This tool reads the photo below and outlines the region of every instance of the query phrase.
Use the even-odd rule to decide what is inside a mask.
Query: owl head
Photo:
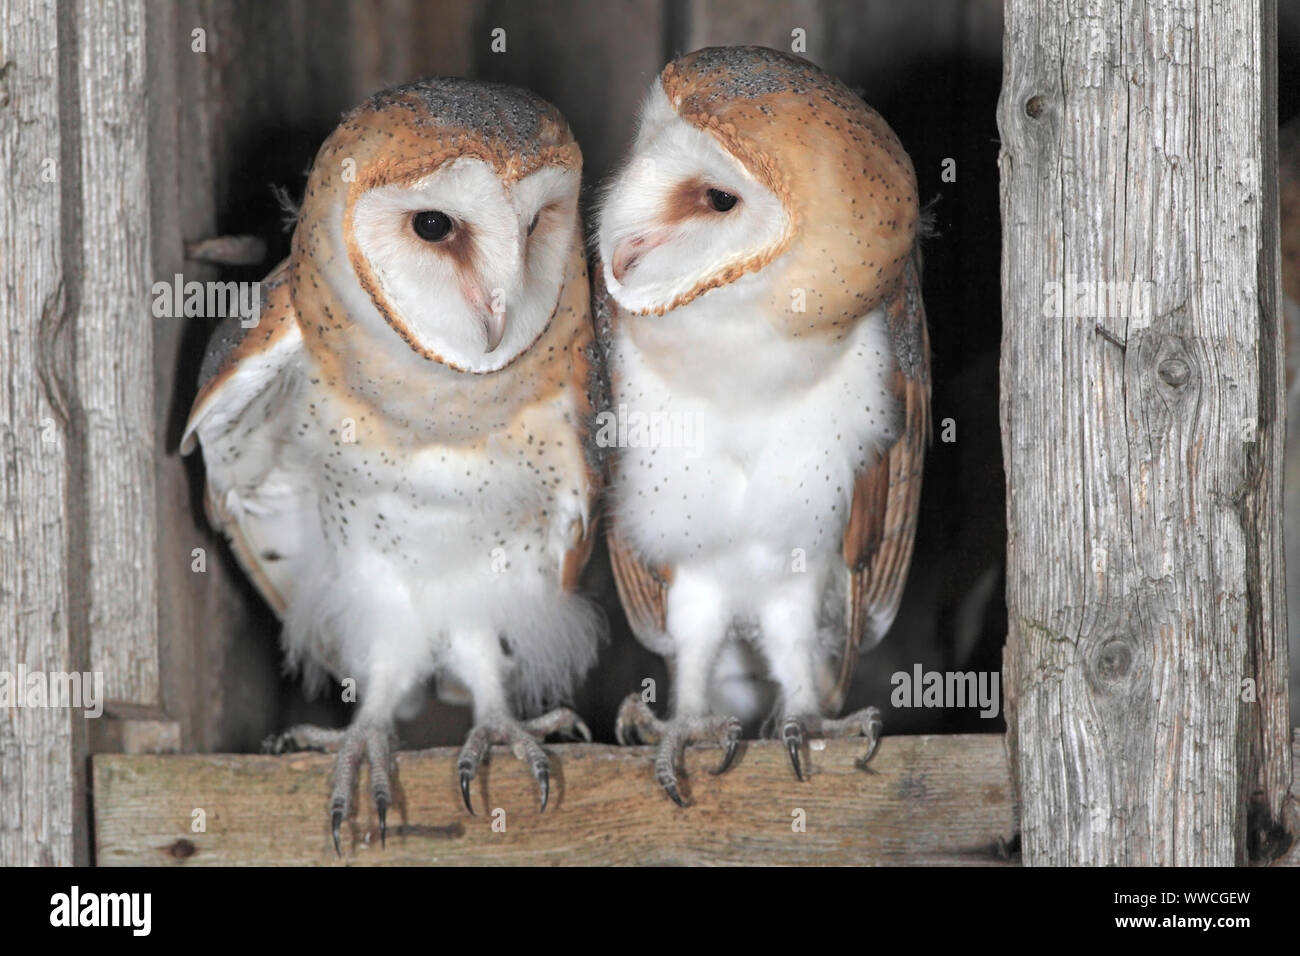
[[[918,211],[915,172],[899,141],[884,120],[848,88],[806,60],[761,47],[704,48],[670,63],[656,80],[642,109],[638,132],[626,163],[603,191],[598,240],[607,289],[623,309],[634,314],[664,314],[704,296],[764,297],[769,314],[782,316],[791,334],[839,334],[882,301],[897,284],[914,243]]]
[[[459,79],[432,79],[380,92],[348,115],[320,149],[309,176],[291,255],[295,305],[305,313],[301,299],[314,297],[320,306],[306,319],[314,334],[344,341],[354,326],[364,327],[391,348],[468,373],[492,372],[509,364],[539,337],[554,311],[579,232],[577,210],[582,156],[565,120],[551,104],[520,88]]]

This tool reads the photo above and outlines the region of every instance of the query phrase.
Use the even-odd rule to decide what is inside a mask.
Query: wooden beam
[[[59,23],[55,6],[41,0],[9,3],[0,20],[0,168],[5,169],[4,201],[0,202],[0,485],[4,516],[0,523],[0,670],[6,673],[11,691],[19,666],[43,674],[76,670],[69,639],[70,583],[66,573],[70,543],[69,466],[75,455],[68,395],[71,390],[70,324],[66,270],[76,267],[61,238],[62,188],[68,157],[61,153],[60,125],[65,107],[60,95]],[[86,844],[76,836],[83,809],[79,754],[84,737],[83,719],[66,708],[12,706],[12,700],[0,707],[0,866],[72,864],[85,856]]]
[[[218,755],[94,756],[97,861],[102,865],[361,864],[401,865],[542,864],[990,864],[1012,862],[1016,825],[1001,735],[891,737],[884,739],[866,771],[854,766],[863,751],[860,741],[828,741],[823,750],[809,752],[814,773],[806,783],[797,783],[779,741],[748,742],[727,775],[709,775],[719,751],[692,751],[686,761],[695,804],[683,810],[672,804],[653,781],[650,749],[589,745],[548,745],[553,765],[552,806],[539,816],[534,785],[523,764],[501,749],[472,789],[478,816],[466,814],[457,788],[455,748],[398,754],[398,804],[390,813],[387,847],[379,847],[377,823],[364,777],[359,788],[359,809],[344,829],[343,858],[332,851],[326,810],[332,755],[303,754],[280,757]],[[206,815],[206,833],[191,830],[196,809]],[[495,808],[504,811],[505,832],[493,831]],[[799,809],[805,814],[806,832],[794,832]]]
[[[65,170],[65,199],[77,203],[78,213],[65,241],[74,244],[79,258],[73,330],[77,414],[81,417],[84,471],[74,479],[79,483],[76,519],[83,537],[84,565],[74,573],[84,576],[89,628],[90,668],[103,674],[106,698],[142,707],[159,704],[154,446],[153,350],[151,314],[150,187],[148,167],[144,0],[78,0],[72,7],[75,19],[76,76],[64,78],[77,86],[74,103],[79,170]]]
[[[1273,91],[1275,5],[1131,0],[1115,3],[1007,1],[1000,122],[1003,238],[1002,428],[1008,487],[1008,720],[1019,785],[1026,861],[1038,864],[1231,864],[1245,861],[1248,810],[1277,822],[1291,775],[1286,712],[1286,635],[1279,501],[1283,424],[1277,250]],[[1082,301],[1082,290],[1101,284],[1104,303]]]

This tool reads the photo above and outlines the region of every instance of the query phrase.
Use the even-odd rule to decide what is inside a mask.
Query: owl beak
[[[504,309],[499,311],[495,310],[489,310],[482,314],[481,321],[485,334],[486,342],[485,353],[491,353],[499,346],[504,336],[506,325],[506,314]]]
[[[503,304],[497,309],[498,300],[476,284],[462,283],[462,290],[467,300],[476,314],[485,336],[485,355],[493,352],[500,344],[504,336],[506,325],[506,311]]]
[[[626,274],[632,270],[650,251],[666,242],[669,236],[664,233],[652,233],[629,237],[616,245],[610,263],[611,272],[615,280],[622,283]]]

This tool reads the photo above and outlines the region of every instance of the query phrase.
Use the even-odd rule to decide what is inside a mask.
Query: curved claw
[[[586,743],[591,743],[593,739],[591,731],[580,718],[575,718],[575,722],[574,729],[578,736]]]
[[[384,798],[380,797],[376,799],[376,806],[379,823],[379,829],[381,840],[381,847],[386,847],[386,817],[388,806],[387,802]]]
[[[620,746],[631,746],[647,742],[647,737],[643,734],[637,718],[638,715],[647,716],[648,712],[638,693],[634,692],[625,697],[620,706],[617,714],[615,728],[615,737]]]
[[[668,796],[676,803],[678,807],[685,808],[687,805],[679,791],[675,781],[669,780],[660,781]]]
[[[799,751],[802,743],[802,730],[797,724],[789,723],[783,729],[783,735],[789,757],[796,777],[801,783],[805,779],[802,770]]]
[[[337,857],[341,857],[340,838],[340,831],[343,818],[343,811],[341,807],[333,807],[331,814],[331,826],[333,842]]]
[[[470,783],[473,776],[466,767],[461,767],[459,771],[459,778],[461,794],[466,808],[470,815],[476,815],[472,805],[470,791]]]
[[[726,772],[731,766],[737,754],[739,742],[738,738],[733,737],[728,739],[725,749],[724,757],[719,766],[712,770],[713,775],[720,775]]]
[[[548,804],[549,792],[549,773],[548,769],[543,767],[537,773],[536,777],[541,795],[539,813],[544,812]]]
[[[862,769],[866,769],[867,765],[871,760],[877,750],[879,743],[879,734],[878,730],[872,741],[870,746],[865,755],[861,757],[857,763],[858,767]]]

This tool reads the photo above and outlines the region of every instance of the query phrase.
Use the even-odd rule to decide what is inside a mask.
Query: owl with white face
[[[588,435],[593,377],[589,287],[577,208],[582,154],[557,109],[520,89],[460,80],[427,80],[378,94],[346,117],[315,157],[289,256],[264,282],[260,322],[248,331],[228,322],[213,339],[182,447],[203,446],[210,520],[227,534],[238,560],[282,619],[286,657],[316,687],[327,677],[354,683],[360,708],[346,731],[293,727],[276,745],[338,748],[329,812],[336,851],[341,823],[350,816],[359,763],[367,759],[382,834],[392,797],[390,752],[396,719],[415,713],[432,685],[445,698],[473,705],[474,726],[461,752],[458,770],[464,802],[472,814],[471,784],[491,744],[504,744],[528,763],[546,808],[550,765],[539,740],[554,731],[589,735],[579,718],[564,707],[520,720],[566,698],[593,661],[605,625],[600,612],[576,591],[594,539],[598,471]]]
[[[847,88],[803,59],[762,48],[709,48],[669,63],[650,91],[628,162],[609,184],[600,210],[597,333],[606,354],[619,439],[611,473],[608,538],[620,596],[639,641],[666,658],[672,680],[670,717],[659,721],[636,693],[620,707],[618,737],[658,741],[655,775],[673,801],[684,805],[679,779],[683,749],[694,742],[724,748],[721,772],[732,762],[744,723],[768,717],[803,780],[807,737],[862,734],[873,751],[882,723],[874,707],[836,720],[859,653],[882,639],[896,615],[912,551],[924,453],[929,434],[929,348],[919,282],[917,185],[911,162],[886,122]]]

